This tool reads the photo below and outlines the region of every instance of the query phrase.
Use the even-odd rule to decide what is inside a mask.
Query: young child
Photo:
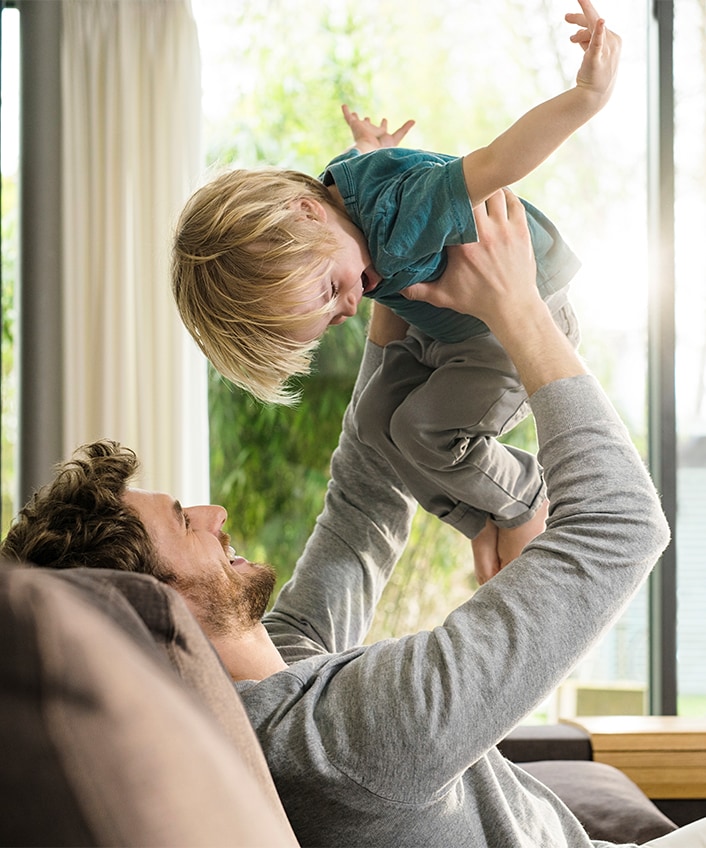
[[[386,346],[383,364],[359,401],[360,436],[386,454],[421,505],[474,540],[490,522],[497,538],[498,568],[514,557],[542,529],[547,508],[541,471],[534,457],[495,440],[527,414],[526,395],[505,352],[480,320],[405,297],[406,287],[437,279],[446,271],[447,247],[477,241],[473,209],[501,188],[529,174],[609,100],[617,70],[621,39],[607,29],[589,0],[578,0],[582,12],[565,15],[579,30],[570,38],[585,51],[575,86],[527,113],[492,143],[461,158],[396,147],[412,125],[409,121],[393,133],[342,107],[356,146],[331,162],[319,180],[292,170],[231,171],[218,177],[191,196],[178,224],[173,257],[173,290],[182,319],[207,357],[223,375],[266,402],[292,402],[293,396],[285,384],[292,375],[307,373],[315,346],[327,327],[355,314],[363,295],[385,304],[411,325],[405,341]],[[580,265],[551,222],[537,209],[524,201],[537,265],[537,284],[557,322],[576,345],[579,335],[565,289]]]

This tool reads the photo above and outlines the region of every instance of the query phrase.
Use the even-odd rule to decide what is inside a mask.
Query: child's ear
[[[306,217],[324,223],[327,219],[328,215],[325,205],[321,202],[314,198],[304,197],[296,200],[293,204],[293,208],[301,213],[303,217]]]

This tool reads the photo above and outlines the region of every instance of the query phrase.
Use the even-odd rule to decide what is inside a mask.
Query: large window
[[[674,491],[663,490],[675,537],[655,592],[642,591],[600,645],[576,669],[571,680],[544,709],[545,719],[562,712],[639,712],[647,708],[649,637],[670,628],[669,615],[651,617],[661,596],[663,613],[676,605],[677,649],[663,639],[662,669],[677,671],[679,713],[702,715],[706,712],[702,560],[706,544],[706,294],[706,263],[701,246],[706,225],[706,0],[628,0],[605,5],[609,25],[623,36],[623,60],[612,103],[516,190],[547,212],[584,263],[571,288],[583,335],[581,350],[625,420],[640,453],[655,466],[655,432],[666,457],[678,456]],[[313,0],[192,0],[202,46],[205,166],[282,164],[316,174],[350,139],[338,109],[343,101],[374,117],[387,116],[393,125],[413,116],[418,122],[406,143],[459,155],[486,143],[531,106],[571,85],[581,57],[563,17],[573,0]],[[327,333],[314,374],[303,383],[303,401],[295,410],[261,407],[211,373],[210,402],[212,498],[230,508],[235,543],[251,557],[269,559],[286,580],[320,510],[333,450],[363,344],[366,313]],[[474,590],[470,542],[420,511],[407,550],[382,600],[371,638],[408,632],[433,625]],[[16,433],[14,381],[16,198],[18,12],[2,6],[2,519],[3,531],[15,509],[14,439],[31,455],[42,432]],[[671,82],[675,85],[675,202],[651,189],[671,183],[671,139],[665,131],[659,162],[648,142],[648,94],[660,102],[662,130],[671,127]],[[670,21],[674,7],[674,74],[670,61],[658,69],[646,35],[657,10]],[[669,414],[671,378],[676,377],[676,424],[655,412],[655,393]],[[672,223],[675,231],[673,270],[651,262],[656,245],[670,259]],[[533,429],[526,424],[510,437],[524,446],[533,446]],[[660,293],[661,346],[654,343],[655,289]],[[668,226],[662,234],[651,229],[656,204]],[[39,109],[33,130],[41,134],[45,110]],[[37,3],[32,11],[58,7]],[[653,379],[660,364],[663,380]]]
[[[302,16],[300,4],[286,0],[231,4],[194,0],[204,59],[205,138],[209,164],[230,162],[247,168],[264,163],[298,168],[315,174],[350,141],[338,110],[342,101],[373,117],[387,116],[393,125],[413,116],[418,124],[404,143],[460,155],[488,142],[531,106],[571,85],[581,60],[579,48],[568,41],[572,28],[562,20],[568,6],[564,0],[478,2],[386,0],[312,1]],[[572,298],[583,327],[582,351],[624,418],[640,451],[646,457],[647,189],[646,139],[647,135],[646,3],[634,0],[609,8],[609,25],[625,38],[619,84],[609,106],[516,189],[551,216],[584,264],[572,287]],[[252,506],[253,489],[242,482],[255,479],[264,498],[258,516],[252,515],[253,536],[241,539],[244,548],[270,557],[285,578],[300,550],[321,501],[328,459],[337,435],[340,413],[352,385],[364,324],[348,324],[328,332],[316,373],[305,382],[302,407],[293,411],[262,409],[213,378],[211,396],[213,494],[240,515]],[[435,624],[473,589],[470,543],[422,512],[417,517],[411,543],[382,602],[372,637],[395,635]],[[602,644],[576,669],[575,678],[547,709],[547,715],[575,710],[590,700],[598,712],[639,712],[647,708],[647,592],[643,591]],[[533,437],[526,426],[513,436],[524,446]]]
[[[706,715],[706,682],[703,671],[706,664],[706,623],[703,613],[706,602],[706,582],[703,575],[706,562],[706,366],[706,254],[703,241],[706,230],[706,2],[702,0],[682,0],[675,5],[674,36],[675,123],[675,270],[677,445],[677,515],[676,538],[677,575],[677,637],[678,657],[677,672],[680,714]]]

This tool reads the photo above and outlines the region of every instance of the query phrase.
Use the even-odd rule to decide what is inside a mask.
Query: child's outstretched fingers
[[[355,145],[361,153],[369,152],[381,148],[396,147],[414,125],[414,120],[408,120],[392,133],[388,132],[388,120],[384,117],[379,124],[373,123],[368,116],[361,118],[357,112],[350,109],[347,105],[343,104],[341,108],[343,116],[351,131]]]
[[[405,122],[404,124],[391,134],[395,146],[397,146],[415,124],[415,121],[410,119]]]
[[[570,36],[570,40],[582,48],[584,56],[576,78],[577,86],[589,93],[594,101],[597,110],[603,107],[610,97],[616,81],[621,49],[621,40],[619,36],[607,28],[604,19],[598,16],[595,10],[588,0],[579,0],[585,13],[565,16],[568,21],[583,27]]]
[[[577,0],[584,14],[589,22],[593,21],[593,22],[597,21],[600,16],[590,1],[591,0]]]
[[[605,44],[606,36],[606,28],[604,19],[599,19],[596,23],[594,28],[588,45],[587,50],[591,51],[600,52]]]

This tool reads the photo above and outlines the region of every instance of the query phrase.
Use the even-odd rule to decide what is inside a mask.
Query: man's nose
[[[197,529],[203,529],[215,534],[220,532],[227,519],[227,512],[225,508],[219,505],[200,505],[185,509],[191,521],[192,526]]]

